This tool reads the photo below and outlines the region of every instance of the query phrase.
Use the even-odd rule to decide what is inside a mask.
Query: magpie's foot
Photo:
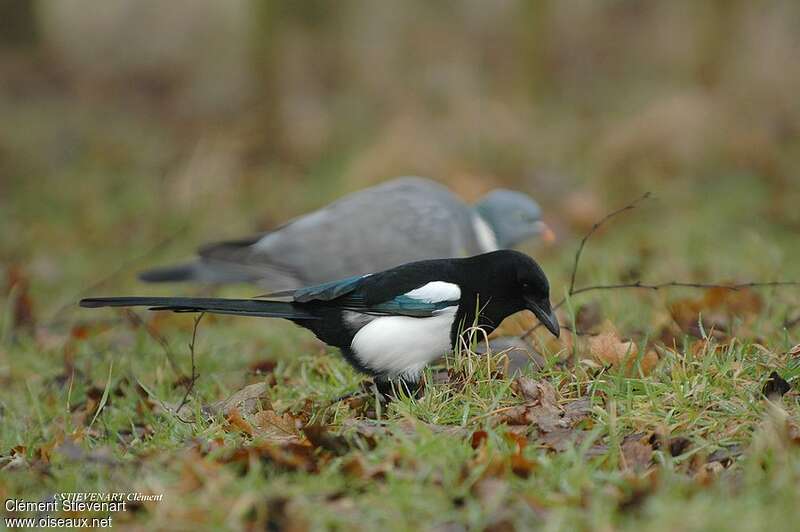
[[[408,381],[404,379],[390,380],[383,380],[375,379],[375,386],[382,401],[387,403],[404,395],[409,397],[420,398],[424,395],[424,381]]]

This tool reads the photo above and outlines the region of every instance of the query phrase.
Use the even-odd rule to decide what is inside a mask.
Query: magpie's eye
[[[522,283],[522,288],[526,290],[530,289],[530,283],[526,281]]]

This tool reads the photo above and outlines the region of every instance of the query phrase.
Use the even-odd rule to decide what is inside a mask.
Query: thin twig
[[[586,235],[582,239],[576,252],[571,276],[569,291],[570,296],[574,293],[574,288],[580,259],[585,246],[589,238],[604,224],[611,219],[624,212],[634,209],[638,203],[647,199],[651,196],[651,192],[647,192],[642,196],[629,204],[608,214],[599,221],[594,224]]]
[[[570,280],[568,295],[562,298],[553,308],[553,311],[563,306],[568,297],[591,291],[625,289],[645,289],[658,291],[662,289],[680,287],[684,288],[707,289],[715,288],[736,291],[748,288],[761,288],[791,286],[800,286],[800,281],[777,281],[733,283],[712,283],[673,281],[658,283],[647,283],[640,281],[602,285],[591,285],[575,289],[575,283],[583,251],[589,238],[603,225],[608,221],[618,215],[634,208],[642,201],[648,198],[652,195],[648,192],[631,203],[606,215],[602,219],[595,223],[581,240],[575,255]],[[800,323],[800,315],[797,319],[787,320],[784,324],[784,328],[792,328]],[[522,335],[523,339],[528,337],[543,324],[539,323]],[[565,330],[570,328],[561,325]]]
[[[187,404],[189,396],[193,390],[195,384],[200,375],[197,373],[195,361],[195,345],[197,332],[199,324],[206,313],[201,312],[197,316],[194,321],[192,336],[191,341],[188,346],[189,348],[191,360],[191,376],[187,386],[186,392],[182,400],[179,404],[175,411],[177,416],[183,406]]]
[[[733,291],[737,291],[748,288],[759,288],[789,286],[800,286],[800,281],[782,281],[760,282],[751,282],[731,284],[705,283],[687,282],[673,281],[654,284],[650,284],[639,281],[629,283],[586,286],[572,291],[570,295],[574,295],[591,291],[601,290],[622,289],[626,289],[630,288],[656,290],[667,288],[677,287],[707,289],[711,289],[715,288]]]

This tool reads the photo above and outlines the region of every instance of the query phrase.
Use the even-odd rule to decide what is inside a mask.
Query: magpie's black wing
[[[357,276],[305,288],[269,294],[263,297],[289,297],[295,303],[312,305],[316,303],[341,309],[377,315],[401,315],[417,317],[428,317],[445,308],[457,305],[460,297],[460,290],[455,283],[438,280],[436,264],[445,261],[424,261],[406,265],[379,273]]]
[[[297,289],[275,292],[261,296],[268,298],[287,297],[291,297],[294,302],[301,303],[305,303],[313,301],[330,301],[350,294],[361,286],[370,275],[355,276],[335,281]]]

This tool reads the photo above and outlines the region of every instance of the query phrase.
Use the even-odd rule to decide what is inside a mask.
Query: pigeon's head
[[[558,338],[560,331],[559,322],[551,306],[549,296],[550,289],[548,279],[538,263],[525,254],[511,250],[501,250],[496,252],[483,255],[486,261],[486,270],[491,278],[492,290],[498,296],[494,302],[490,300],[489,305],[495,304],[502,306],[501,315],[506,316],[524,309],[530,310],[547,329]]]
[[[540,207],[532,198],[525,194],[507,189],[495,189],[480,200],[475,206],[478,213],[490,226],[495,234],[499,248],[510,248],[531,238],[541,236],[547,239],[552,239],[552,232],[542,220]]]

